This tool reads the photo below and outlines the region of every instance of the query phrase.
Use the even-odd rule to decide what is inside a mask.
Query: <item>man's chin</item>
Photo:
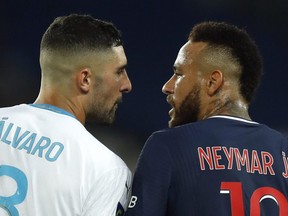
[[[115,119],[115,115],[110,115],[105,117],[101,116],[102,117],[96,116],[92,116],[86,119],[88,120],[85,122],[90,123],[95,123],[99,125],[110,125],[114,123]]]
[[[105,125],[109,125],[113,124],[115,120],[115,116],[110,116],[104,119],[98,119],[100,120],[96,122],[99,124]]]
[[[169,128],[173,128],[178,125],[175,125],[175,123],[174,119],[170,119],[170,121],[168,123]]]
[[[179,119],[171,118],[168,124],[169,126],[169,128],[173,128],[184,124],[189,123],[189,122],[182,120],[178,118]]]

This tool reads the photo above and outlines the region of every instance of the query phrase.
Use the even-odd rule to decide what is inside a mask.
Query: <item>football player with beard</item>
[[[169,128],[152,134],[145,144],[139,159],[132,186],[132,195],[127,214],[129,216],[210,216],[279,215],[288,215],[287,199],[288,195],[288,182],[287,175],[283,174],[287,168],[287,160],[288,148],[286,138],[276,131],[264,125],[251,120],[249,113],[249,108],[262,74],[262,61],[257,47],[246,31],[235,26],[221,22],[204,22],[194,26],[187,41],[180,50],[174,64],[174,73],[161,90],[167,95],[167,101],[171,106]]]

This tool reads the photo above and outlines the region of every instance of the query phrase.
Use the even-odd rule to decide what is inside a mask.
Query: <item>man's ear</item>
[[[216,94],[220,89],[223,84],[224,80],[224,78],[222,72],[218,70],[214,70],[210,75],[208,79],[207,86],[207,91],[209,96],[212,96]]]
[[[76,76],[78,86],[80,90],[84,93],[88,93],[90,88],[91,88],[92,74],[91,69],[87,68],[83,69],[77,73],[77,78]]]

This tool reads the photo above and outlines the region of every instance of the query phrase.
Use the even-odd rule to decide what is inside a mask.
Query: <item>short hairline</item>
[[[211,65],[217,65],[222,67],[227,63],[222,63],[222,61],[219,61],[219,58],[225,60],[223,59],[229,60],[229,64],[233,64],[239,70],[241,70],[241,65],[239,61],[232,53],[232,48],[229,47],[224,45],[220,44],[211,43],[203,41],[196,41],[199,42],[203,42],[207,44],[200,52],[200,57],[205,63],[209,63]],[[217,53],[217,57],[215,59],[215,56]],[[214,58],[216,61],[217,62],[212,62],[214,61]]]

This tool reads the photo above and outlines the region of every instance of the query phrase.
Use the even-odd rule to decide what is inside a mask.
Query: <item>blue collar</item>
[[[76,119],[76,117],[71,113],[65,110],[55,106],[48,104],[28,104],[31,106],[38,108],[49,110],[57,113],[66,115],[72,117]]]

